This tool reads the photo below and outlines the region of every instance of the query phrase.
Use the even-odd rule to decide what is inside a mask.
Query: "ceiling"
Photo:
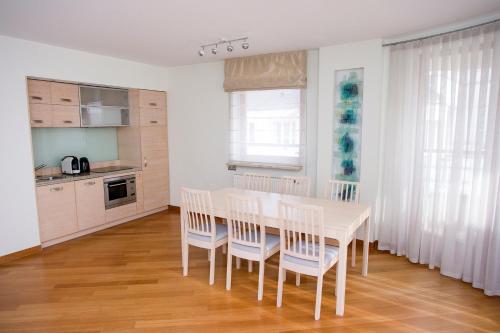
[[[228,57],[227,51],[219,50],[218,56],[208,55],[200,58],[197,54],[200,45],[225,39],[249,36],[250,48],[245,52],[238,46],[230,56],[237,56],[291,50],[306,49],[374,38],[388,38],[393,36],[412,33],[484,15],[500,9],[500,0],[275,0],[83,0],[79,1],[57,0],[0,0],[0,34],[115,57],[164,66],[175,66],[212,61]]]

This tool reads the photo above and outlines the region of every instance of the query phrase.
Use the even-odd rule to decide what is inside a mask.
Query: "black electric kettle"
[[[89,173],[90,171],[90,164],[88,158],[84,157],[82,157],[79,159],[80,163],[80,173]]]

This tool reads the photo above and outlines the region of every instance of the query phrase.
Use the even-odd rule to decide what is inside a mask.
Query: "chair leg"
[[[250,260],[248,260],[248,272],[252,272],[253,270],[253,262]]]
[[[236,257],[236,268],[239,270],[241,267],[241,259],[240,257]]]
[[[210,250],[210,271],[209,284],[212,285],[214,284],[214,278],[215,260],[215,248],[214,248]]]
[[[315,320],[319,320],[320,318],[321,306],[322,296],[323,276],[320,272],[320,276],[318,276],[317,283],[316,303],[315,310]]]
[[[352,247],[351,252],[352,250],[351,266],[354,267],[355,267],[356,259],[356,237],[354,237],[351,244]]]
[[[230,290],[231,288],[232,269],[232,256],[230,252],[231,251],[228,251],[227,256],[227,266],[226,285],[226,290]]]
[[[277,298],[277,307],[281,307],[282,305],[283,283],[284,281],[283,279],[286,271],[284,268],[283,270],[280,264],[279,269],[278,283]]]
[[[258,292],[258,301],[261,301],[263,298],[263,291],[264,277],[265,261],[263,260],[261,260],[259,264],[259,273]]]
[[[184,247],[184,251],[183,261],[184,259],[183,268],[183,276],[187,276],[188,274],[188,267],[189,249],[189,245],[186,240],[183,245]]]
[[[296,286],[300,286],[300,280],[301,278],[300,273],[296,273]]]
[[[339,278],[339,273],[338,266],[335,266],[336,274],[336,278],[334,292],[335,298],[337,295],[337,288],[336,288]]]

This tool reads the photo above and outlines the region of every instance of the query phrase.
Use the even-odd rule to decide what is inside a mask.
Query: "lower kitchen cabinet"
[[[40,233],[40,237],[42,242],[65,236],[78,231],[78,227],[76,210],[75,189],[75,184],[71,182],[66,183],[37,187],[37,197]]]
[[[83,230],[100,225],[105,224],[105,208],[104,201],[103,178],[94,178],[79,181],[75,181],[76,203],[78,226],[78,230]]]

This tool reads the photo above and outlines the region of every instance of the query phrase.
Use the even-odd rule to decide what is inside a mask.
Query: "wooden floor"
[[[296,288],[294,276],[290,274],[284,289],[283,308],[275,308],[278,256],[274,256],[266,266],[264,296],[263,302],[257,302],[257,266],[251,274],[245,269],[233,270],[232,291],[225,291],[225,257],[218,251],[216,259],[216,282],[213,287],[208,285],[209,265],[206,251],[194,248],[190,252],[190,275],[182,278],[181,269],[178,212],[157,214],[46,249],[41,253],[0,266],[0,332],[253,332],[488,332],[500,332],[500,297],[488,297],[468,284],[442,276],[422,266],[409,263],[406,259],[373,250],[370,255],[369,275],[364,279],[360,274],[360,257],[356,268],[348,270],[345,317],[336,317],[334,291],[335,269],[328,272],[324,283],[321,321],[315,321],[313,317],[316,282],[313,277],[303,277],[301,286]]]

